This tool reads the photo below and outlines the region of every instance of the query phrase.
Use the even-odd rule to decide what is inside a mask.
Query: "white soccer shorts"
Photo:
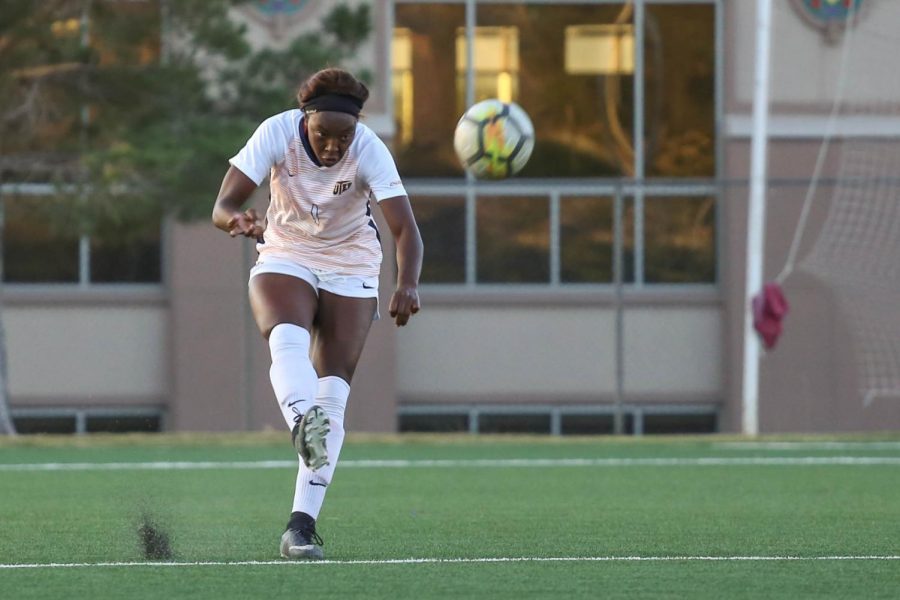
[[[288,259],[277,257],[260,257],[256,264],[250,269],[250,279],[257,275],[265,273],[274,273],[288,275],[302,279],[311,285],[315,291],[324,290],[340,296],[356,298],[378,298],[378,289],[379,281],[378,277],[367,277],[343,275],[312,270]]]

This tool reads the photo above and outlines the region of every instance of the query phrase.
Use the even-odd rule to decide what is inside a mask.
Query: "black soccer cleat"
[[[305,513],[295,512],[292,516],[287,528],[281,537],[280,552],[282,558],[304,560],[321,560],[325,557],[322,548],[324,544],[322,539],[316,532],[314,519]]]
[[[317,470],[329,464],[327,454],[326,437],[330,431],[330,423],[328,415],[321,407],[314,405],[308,409],[302,417],[298,416],[295,420],[295,425],[292,430],[292,443],[306,466],[313,471]]]

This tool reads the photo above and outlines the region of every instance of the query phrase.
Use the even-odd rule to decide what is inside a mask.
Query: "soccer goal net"
[[[810,64],[820,64],[818,79],[808,83],[820,87],[823,99],[822,141],[804,193],[803,207],[778,281],[788,285],[792,275],[802,273],[814,276],[834,297],[840,318],[844,319],[855,364],[860,400],[866,407],[877,400],[900,400],[900,72],[896,63],[900,52],[900,2],[842,2],[816,3],[850,10],[849,27],[823,26],[822,34],[830,40],[820,56],[809,56]],[[773,19],[773,82],[779,82],[779,55],[783,56],[791,42],[786,24],[797,21],[801,5],[775,1]]]

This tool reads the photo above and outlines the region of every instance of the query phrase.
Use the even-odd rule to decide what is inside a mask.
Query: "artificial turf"
[[[295,460],[283,435],[24,437],[0,441],[0,565],[78,563],[79,567],[0,568],[0,598],[248,598],[290,596],[316,598],[668,598],[897,598],[900,592],[900,459],[900,442],[864,439],[834,445],[823,439],[774,447],[738,444],[719,437],[672,439],[509,437],[412,437],[350,438],[317,526],[325,542],[326,564],[287,564],[278,558],[278,541],[289,514],[296,469],[279,462],[249,466],[235,463]],[[95,566],[99,563],[146,563],[137,531],[147,517],[168,535],[174,562],[244,563],[203,565]],[[92,464],[149,462],[157,468],[95,469]],[[728,461],[750,457],[790,459],[787,464],[733,464]],[[85,470],[35,470],[48,463],[86,463]],[[488,559],[484,562],[383,562],[410,559]],[[651,464],[656,459],[684,458],[680,464]],[[886,464],[853,462],[867,458],[888,458]],[[579,464],[557,462],[565,459],[599,459]],[[230,463],[193,468],[198,461]],[[709,458],[725,459],[722,464],[703,464]],[[636,463],[604,461],[608,459],[639,459]],[[807,456],[826,462],[802,463]]]

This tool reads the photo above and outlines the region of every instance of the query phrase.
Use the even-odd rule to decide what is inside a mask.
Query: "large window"
[[[659,0],[510,3],[490,0],[433,2],[395,1],[394,72],[395,154],[413,201],[428,252],[422,283],[449,284],[609,284],[616,281],[616,239],[621,243],[621,281],[634,284],[708,284],[716,282],[716,112],[717,108],[716,53],[718,0],[678,2]],[[535,150],[525,169],[512,181],[488,184],[467,180],[452,150],[453,127],[468,103],[491,97],[518,103],[528,112],[536,130]]]
[[[98,224],[91,235],[77,235],[74,226],[59,214],[71,214],[71,208],[54,206],[59,202],[70,202],[70,200],[57,200],[51,195],[4,195],[2,199],[3,225],[2,259],[4,284],[152,284],[161,282],[161,228],[159,222],[120,224]]]

